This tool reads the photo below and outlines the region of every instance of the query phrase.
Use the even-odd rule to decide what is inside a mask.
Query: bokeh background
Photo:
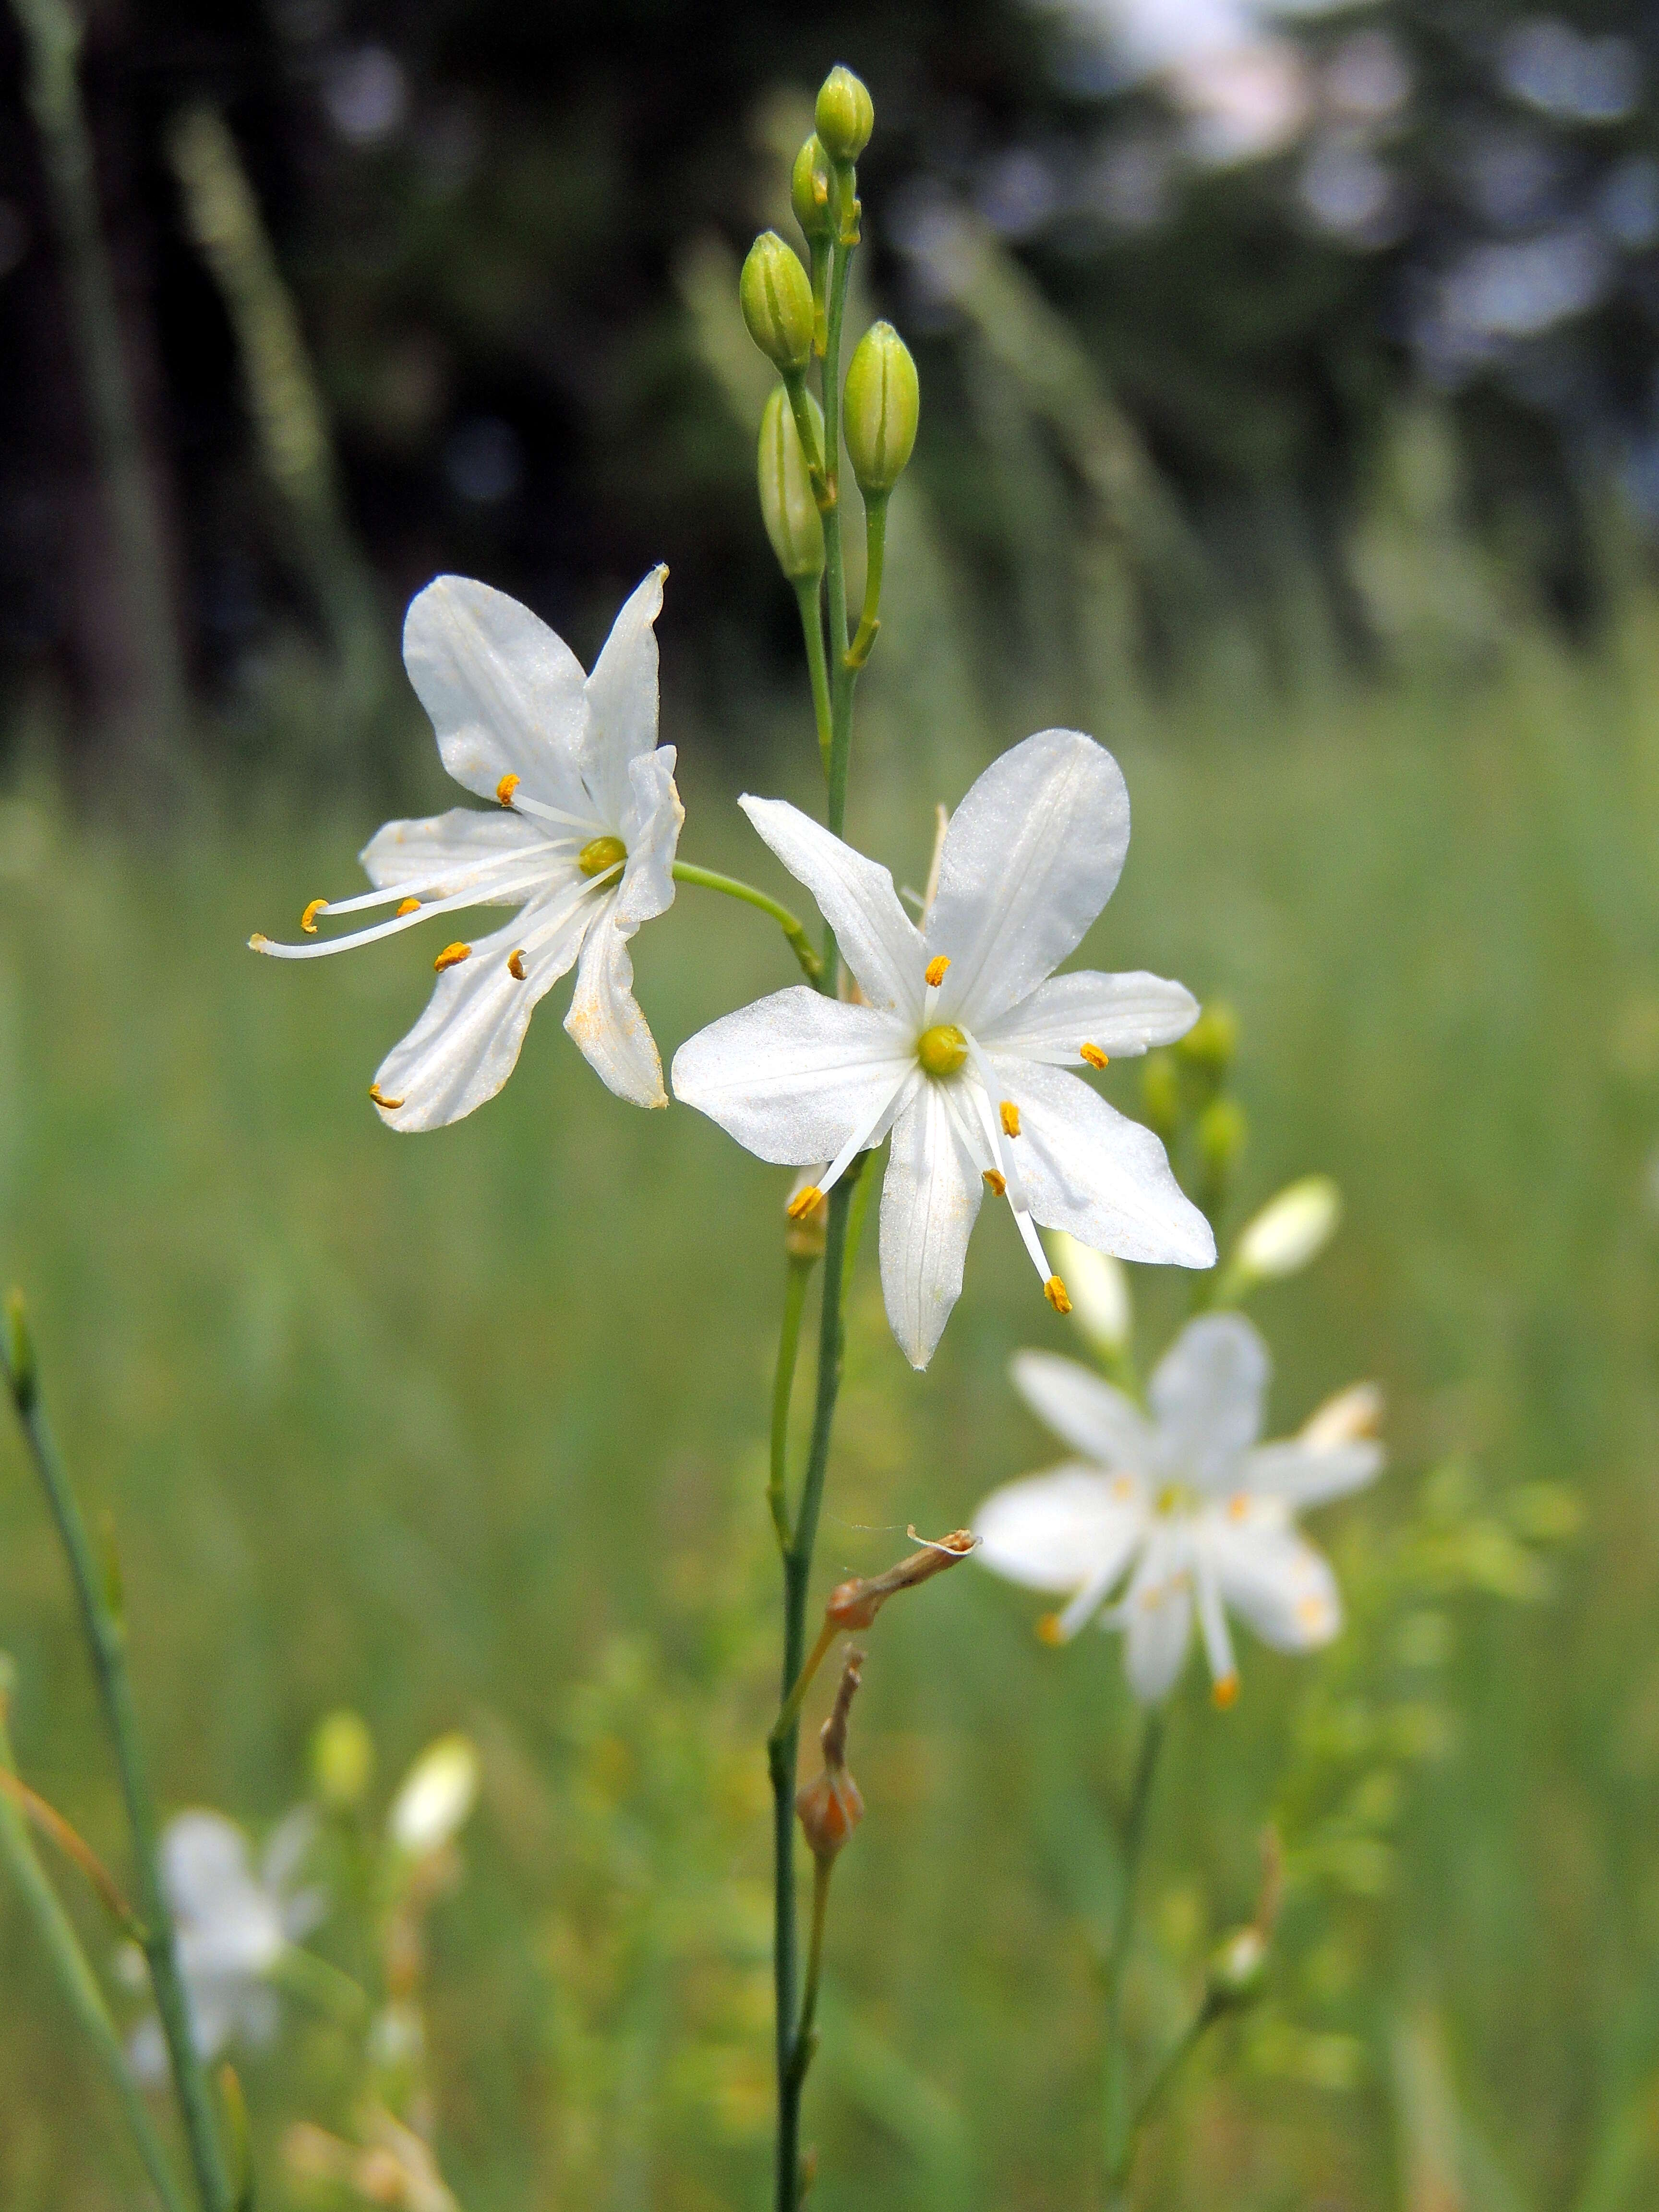
[[[1545,15],[1476,0],[1277,9],[1250,0],[848,4],[830,31],[807,9],[642,1],[98,5],[77,56],[42,0],[0,18],[0,1270],[27,1288],[51,1401],[82,1492],[118,1533],[145,1725],[168,1807],[207,1803],[262,1832],[308,1788],[307,1741],[342,1704],[368,1720],[390,1778],[437,1731],[468,1729],[486,1777],[464,1881],[434,1921],[433,2046],[445,2171],[470,2212],[527,2205],[693,2212],[761,2203],[766,2186],[769,1987],[764,1777],[776,1573],[762,1501],[784,1183],[681,1110],[639,1115],[611,1099],[550,1009],[498,1101],[441,1134],[389,1138],[363,1102],[430,984],[403,941],[321,968],[272,970],[243,949],[310,897],[354,885],[355,853],[386,813],[447,804],[396,656],[407,597],[453,568],[522,596],[590,657],[617,602],[653,561],[672,566],[662,629],[665,734],[680,747],[688,857],[782,887],[731,803],[737,790],[816,799],[791,596],[770,563],[753,495],[753,436],[769,377],[734,303],[741,252],[787,213],[786,167],[836,58],[866,75],[878,116],[856,313],[888,313],[911,339],[924,388],[918,457],[893,506],[883,636],[862,689],[852,830],[902,880],[921,881],[936,800],[952,803],[995,750],[1051,720],[1092,730],[1119,751],[1136,809],[1124,884],[1085,955],[1151,968],[1231,1006],[1247,1121],[1233,1224],[1290,1176],[1313,1168],[1341,1183],[1339,1242],[1306,1278],[1262,1294],[1277,1428],[1360,1376],[1384,1385],[1391,1470],[1376,1492],[1321,1518],[1351,1599],[1345,1638],[1325,1658],[1292,1663],[1252,1647],[1229,1714],[1186,1683],[1154,1810],[1146,1929],[1130,1988],[1149,2057],[1184,2016],[1211,1942],[1249,1914],[1273,1819],[1291,1876],[1267,2000],[1226,2028],[1156,2131],[1137,2185],[1141,2206],[1407,2212],[1623,2212],[1659,2188],[1659,16],[1585,3]],[[854,1727],[870,1811],[837,1878],[825,2027],[807,2123],[827,2210],[1073,2207],[1098,2200],[1101,1974],[1135,1721],[1103,1638],[1060,1653],[1032,1635],[1033,1607],[966,1569],[884,1617]],[[1007,1359],[1025,1343],[1076,1349],[988,1212],[965,1297],[923,1378],[885,1332],[867,1250],[854,1291],[849,1377],[820,1580],[882,1565],[1053,1450],[1012,1399]],[[9,1900],[0,1895],[0,2203],[32,2212],[137,2201],[104,2095]],[[19,1449],[0,1442],[0,1640],[18,1667],[14,1727],[23,1771],[114,1857],[117,1808],[58,1561]],[[666,1054],[693,1027],[791,979],[755,917],[686,890],[637,946],[641,997]],[[265,2053],[243,2054],[265,2203],[293,2199],[277,2148],[286,2122],[342,2123],[337,2031],[295,2008]],[[1183,1287],[1137,1271],[1139,1346],[1150,1357],[1179,1321]]]

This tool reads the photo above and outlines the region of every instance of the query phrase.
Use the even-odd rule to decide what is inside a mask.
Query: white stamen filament
[[[387,888],[325,902],[318,913],[329,917],[367,910],[399,902],[411,896],[425,902],[432,895],[452,896],[441,890],[443,882],[459,883],[460,890],[472,890],[495,875],[516,871],[530,862],[567,851],[567,841],[545,840],[529,846],[509,849],[467,868],[459,879],[452,870],[410,878]],[[428,913],[437,909],[428,904]]]
[[[1097,1575],[1077,1592],[1056,1617],[1055,1626],[1062,1640],[1070,1641],[1099,1607],[1122,1571],[1123,1563],[1120,1560],[1110,1571]]]
[[[524,795],[521,790],[514,789],[508,804],[510,811],[566,827],[579,834],[585,844],[597,836],[610,834],[599,821],[576,817]]]
[[[436,915],[481,903],[476,879],[465,890],[419,907],[416,910],[341,937],[299,945],[260,937],[252,941],[255,949],[275,957],[305,959],[324,957],[385,939],[416,926]],[[526,899],[547,881],[545,869],[538,869],[519,877],[509,876],[491,887],[494,894],[522,892]],[[507,903],[521,903],[516,896],[508,898]]]
[[[1197,1547],[1196,1570],[1196,1590],[1200,1630],[1213,1682],[1218,1685],[1233,1681],[1237,1672],[1214,1570],[1201,1547]]]
[[[887,1113],[909,1073],[908,1066],[902,1069],[893,1086],[876,1110],[858,1125],[817,1183],[820,1196],[826,1195],[848,1169],[855,1157],[868,1146],[872,1133]]]

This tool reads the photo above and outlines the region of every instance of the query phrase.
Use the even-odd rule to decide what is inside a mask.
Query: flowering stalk
[[[1157,1707],[1149,1711],[1143,1731],[1128,1810],[1122,1832],[1121,1886],[1109,1965],[1105,2062],[1105,2149],[1109,2203],[1121,2188],[1133,2148],[1133,2131],[1128,2124],[1127,2051],[1123,2027],[1123,1996],[1133,1938],[1139,1863],[1143,1849],[1152,1784],[1164,1735],[1163,1712]]]
[[[112,1745],[133,1846],[143,1948],[167,2049],[203,2212],[231,2212],[233,2198],[214,2119],[208,2086],[192,2039],[187,2002],[178,1965],[172,1919],[160,1876],[155,1809],[142,1753],[118,1603],[98,1572],[87,1529],[40,1405],[34,1360],[20,1298],[13,1294],[0,1340],[0,1355],[30,1453],[65,1554]]]

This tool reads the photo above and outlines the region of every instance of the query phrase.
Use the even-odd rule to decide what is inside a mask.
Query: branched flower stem
[[[33,1373],[21,1374],[8,1362],[8,1375],[25,1437],[67,1560],[113,1749],[134,1850],[138,1912],[143,1924],[143,1948],[170,2058],[198,2196],[205,2212],[230,2212],[233,2200],[205,2077],[195,2049],[185,1989],[178,1969],[173,1924],[160,1880],[155,1809],[143,1757],[126,1657],[125,1629],[99,1576],[86,1527],[42,1411]]]
[[[672,871],[674,880],[720,892],[768,915],[779,924],[808,981],[822,990],[824,987],[825,963],[812,945],[804,926],[786,907],[759,890],[736,878],[689,863],[675,860]]]

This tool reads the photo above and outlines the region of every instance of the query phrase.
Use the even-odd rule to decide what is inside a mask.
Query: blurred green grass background
[[[487,1774],[465,1887],[436,1922],[434,2027],[446,2169],[466,2206],[746,2207],[763,2196],[768,2122],[763,1729],[775,1660],[762,1430],[781,1284],[784,1184],[688,1111],[639,1115],[602,1091],[545,1008],[503,1097],[458,1128],[408,1143],[381,1130],[362,1095],[379,1056],[424,1000],[428,969],[403,942],[320,968],[271,970],[242,941],[351,878],[370,818],[251,797],[155,846],[82,821],[26,774],[0,809],[0,1267],[30,1294],[50,1403],[83,1496],[119,1529],[139,1694],[164,1802],[220,1805],[258,1828],[304,1791],[308,1731],[342,1702],[369,1718],[390,1778],[440,1728],[474,1731]],[[1359,691],[1312,678],[1288,702],[1233,684],[1164,710],[1112,700],[1092,725],[1121,751],[1135,810],[1128,871],[1083,957],[1174,974],[1241,1016],[1239,1091],[1252,1125],[1239,1213],[1306,1169],[1334,1174],[1350,1206],[1339,1243],[1306,1278],[1263,1295],[1279,1431],[1360,1376],[1387,1389],[1390,1474],[1314,1527],[1360,1583],[1439,1464],[1459,1456],[1498,1500],[1541,1479],[1578,1486],[1586,1517],[1542,1604],[1458,1601],[1439,1695],[1452,1726],[1364,1881],[1292,1917],[1267,2031],[1224,2029],[1152,2141],[1137,2203],[1179,2208],[1566,2206],[1596,2212],[1651,2200],[1659,1983],[1654,1149],[1659,1142],[1659,612],[1638,598],[1593,660],[1518,634],[1493,665]],[[836,1877],[826,2040],[807,2098],[823,2206],[1072,2208],[1098,2193],[1099,1942],[1117,1875],[1106,1813],[1124,1784],[1134,1724],[1108,1641],[1042,1649],[1028,1601],[970,1567],[881,1620],[853,1747],[871,1815]],[[870,1237],[854,1291],[848,1392],[819,1553],[819,1588],[967,1518],[987,1488],[1053,1455],[1006,1385],[1014,1348],[1071,1341],[988,1209],[939,1359],[915,1378],[885,1334]],[[1216,1934],[1251,1910],[1258,1832],[1337,1650],[1299,1663],[1249,1649],[1239,1706],[1217,1715],[1188,1675],[1156,1802],[1139,2032],[1155,2039]],[[0,2201],[21,2212],[133,2202],[112,2117],[7,1896],[0,1900]],[[0,1636],[21,1668],[15,1728],[24,1772],[118,1857],[118,1813],[58,1562],[15,1438],[0,1439]],[[914,714],[896,662],[853,811],[857,839],[920,881],[930,818],[1028,719]],[[636,946],[641,994],[664,1052],[728,1006],[791,980],[787,953],[757,917],[686,890]],[[272,2203],[283,2203],[275,2136],[295,2111],[328,2117],[329,2031],[296,2018],[276,2051],[243,2063]],[[697,741],[674,716],[691,857],[774,881]],[[757,710],[748,781],[809,800],[807,743],[786,761]],[[1144,1358],[1179,1317],[1183,1287],[1136,1270]]]

